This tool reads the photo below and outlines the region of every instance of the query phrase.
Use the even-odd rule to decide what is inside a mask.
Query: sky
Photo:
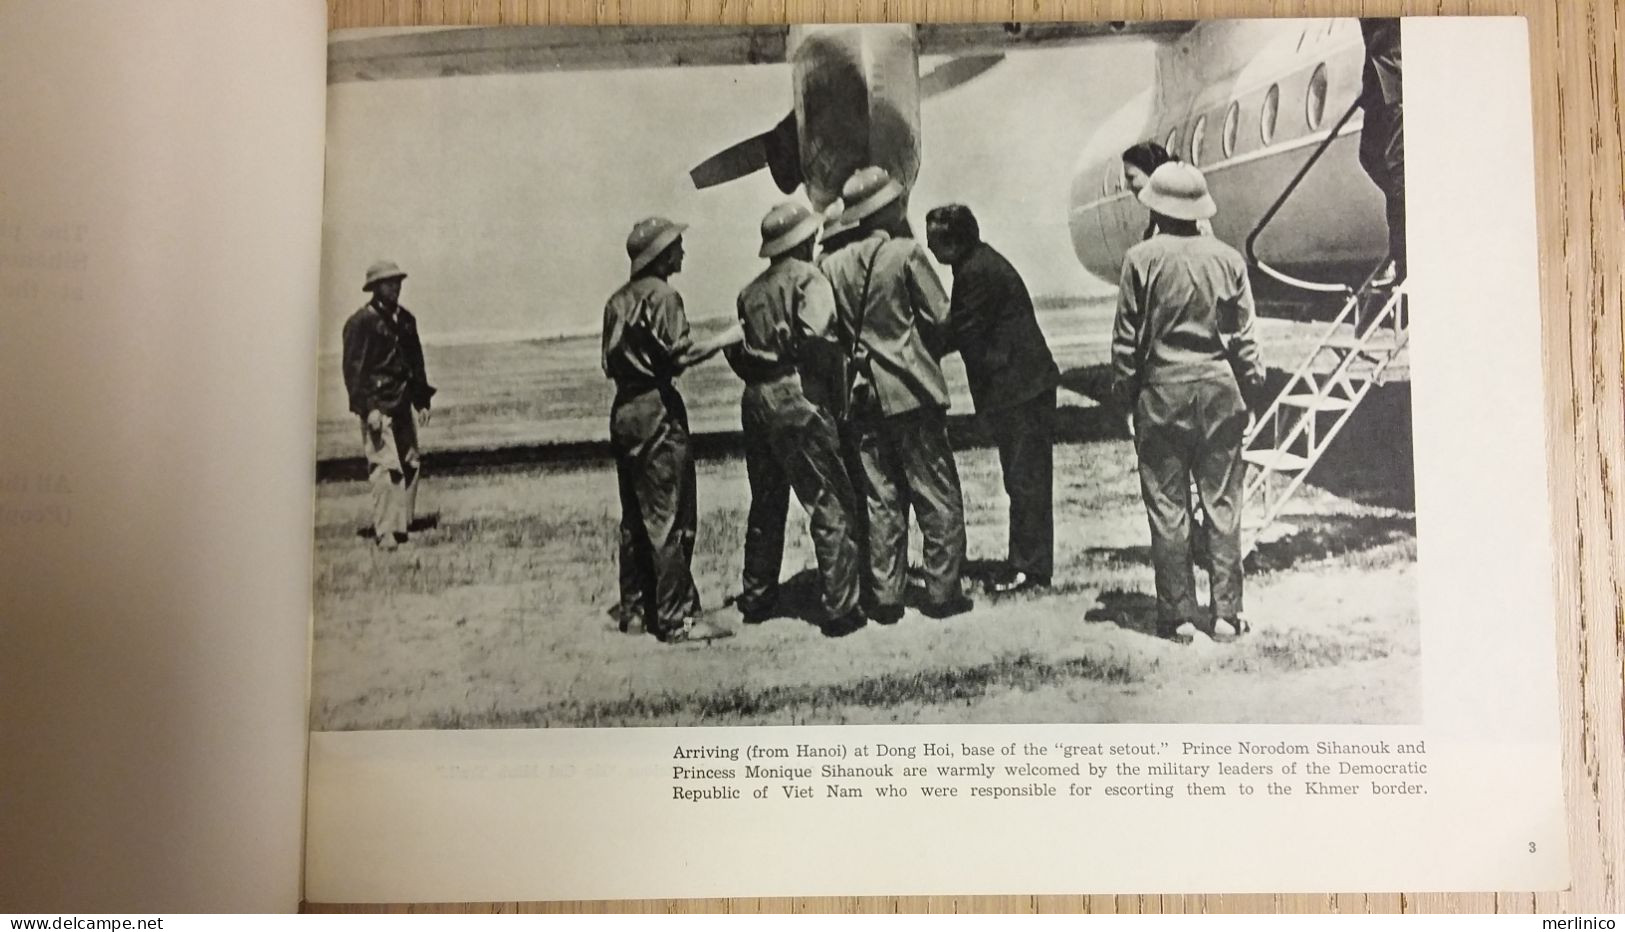
[[[792,108],[789,66],[770,65],[504,75],[336,84],[330,88],[322,294],[322,343],[336,348],[343,320],[366,300],[360,288],[365,268],[376,259],[396,260],[409,275],[401,297],[430,343],[589,333],[599,326],[605,299],[627,276],[625,237],[636,219],[659,213],[688,223],[685,270],[674,279],[692,319],[733,315],[734,295],[760,269],[758,222],[769,207],[785,199],[765,172],[703,191],[694,190],[686,172],[716,151],[772,126]],[[922,104],[922,168],[910,203],[916,230],[929,207],[955,200],[977,212],[986,240],[1007,254],[1036,295],[1086,295],[1107,288],[1076,262],[1065,222],[1073,164],[1097,125],[1151,76],[1150,46],[1127,40],[1082,48],[1019,52],[979,79]]]

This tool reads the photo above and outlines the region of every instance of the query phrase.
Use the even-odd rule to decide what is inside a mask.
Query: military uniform
[[[1114,395],[1133,413],[1141,489],[1151,531],[1159,624],[1165,631],[1198,617],[1190,541],[1190,487],[1193,476],[1211,522],[1211,613],[1217,619],[1238,619],[1242,610],[1241,503],[1245,473],[1241,447],[1248,415],[1230,358],[1233,353],[1248,391],[1262,384],[1264,375],[1253,333],[1254,308],[1244,260],[1236,250],[1210,236],[1160,233],[1128,250],[1124,263],[1112,346]]]
[[[342,369],[351,411],[359,416],[372,493],[372,531],[380,544],[389,547],[406,538],[414,512],[421,467],[415,411],[428,411],[435,390],[427,381],[422,348],[414,316],[402,306],[392,307],[377,296],[349,317],[343,330]],[[369,271],[365,288],[370,290],[383,281],[406,277],[391,263],[377,263]],[[382,414],[382,423],[376,427],[368,423],[372,411]]]
[[[976,412],[997,445],[1005,490],[1009,499],[1008,567],[1013,571],[1046,579],[1053,574],[1053,489],[1052,438],[1059,372],[1038,324],[1029,293],[1018,272],[997,250],[979,241],[955,265],[948,327],[949,347],[962,355]]]
[[[730,363],[746,384],[740,404],[751,500],[746,536],[742,594],[738,605],[746,618],[766,616],[777,601],[789,495],[792,489],[808,514],[821,585],[823,611],[827,620],[845,619],[858,611],[860,570],[851,517],[858,506],[840,454],[835,424],[828,410],[835,384],[827,367],[832,338],[831,323],[835,310],[830,284],[811,263],[781,255],[741,291],[736,302],[744,340],[727,350]]]
[[[843,337],[837,326],[830,331],[835,341],[835,354],[824,380],[827,386],[822,406],[832,417],[836,426],[841,460],[855,496],[855,504],[850,523],[851,535],[857,549],[860,572],[860,602],[867,607],[874,604],[868,571],[869,566],[867,496],[862,461],[859,455],[857,430],[847,409],[848,360],[844,357],[850,342],[850,333]],[[827,264],[833,255],[845,249],[861,237],[856,223],[843,221],[844,203],[838,198],[826,209],[824,226],[819,240],[820,254],[817,261],[818,268],[827,275]]]
[[[947,389],[937,358],[943,348],[949,301],[922,247],[911,239],[894,239],[875,229],[863,239],[826,257],[822,265],[836,293],[838,337],[843,346],[858,345],[857,390],[850,412],[867,497],[869,580],[875,608],[885,611],[901,607],[907,575],[908,509],[912,506],[921,524],[927,598],[934,604],[948,604],[962,599],[961,574],[965,551],[965,532],[960,484],[946,433]]]
[[[697,524],[696,476],[685,404],[672,380],[680,370],[677,358],[692,340],[681,297],[667,282],[655,277],[637,277],[617,290],[605,305],[602,368],[617,386],[610,417],[610,440],[615,453],[622,514],[620,532],[620,623],[623,631],[642,626],[661,637],[683,630],[684,622],[700,610],[699,596],[690,571]]]

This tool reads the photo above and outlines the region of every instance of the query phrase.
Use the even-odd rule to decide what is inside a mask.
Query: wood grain
[[[468,24],[765,23],[804,21],[1036,20],[1308,16],[1517,14],[1528,17],[1531,34],[1549,457],[1556,542],[1563,759],[1574,886],[1563,893],[1245,895],[988,896],[606,901],[360,907],[312,906],[323,911],[682,912],[1257,912],[1538,912],[1563,914],[1625,911],[1625,775],[1622,642],[1625,636],[1625,503],[1617,490],[1625,472],[1625,391],[1621,374],[1625,259],[1625,133],[1620,39],[1625,20],[1614,0],[1164,0],[946,0],[928,5],[923,0],[328,0],[331,27]]]

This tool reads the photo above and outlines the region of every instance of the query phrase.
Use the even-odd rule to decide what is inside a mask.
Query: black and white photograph
[[[1398,19],[363,30],[330,41],[317,426],[311,727],[318,731],[960,723],[1419,724],[1422,654],[1408,327],[1402,58]]]

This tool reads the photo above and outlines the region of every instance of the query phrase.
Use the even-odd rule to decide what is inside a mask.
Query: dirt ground
[[[423,528],[403,550],[385,554],[357,535],[369,502],[364,483],[324,483],[319,493],[313,728],[324,729],[920,722],[1407,722],[1419,715],[1419,637],[1416,611],[1414,521],[1408,513],[1360,505],[1313,488],[1288,521],[1296,531],[1257,550],[1246,596],[1254,633],[1236,642],[1180,645],[1155,638],[1147,529],[1126,440],[1061,445],[1056,449],[1057,587],[1044,595],[997,599],[979,592],[977,611],[943,622],[910,611],[901,622],[830,640],[813,624],[812,556],[802,511],[792,506],[784,567],[786,616],[746,628],[723,602],[738,590],[747,487],[740,461],[702,463],[696,575],[706,607],[740,634],[719,643],[670,647],[613,630],[618,503],[611,469],[531,470],[427,480],[420,500]],[[983,578],[1004,552],[1006,509],[993,450],[973,449],[958,454],[969,524],[970,576]]]

